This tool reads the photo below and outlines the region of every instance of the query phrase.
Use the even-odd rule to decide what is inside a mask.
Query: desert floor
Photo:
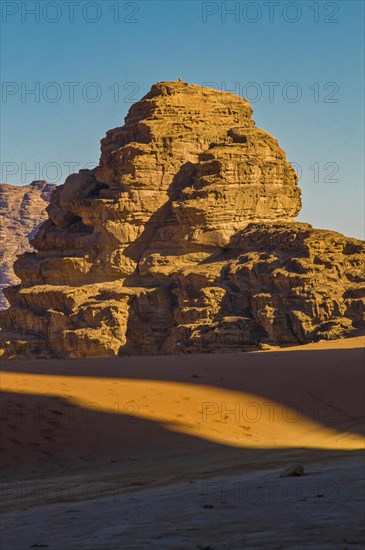
[[[364,411],[364,338],[360,337],[265,352],[167,357],[127,357],[111,359],[48,361],[1,361],[2,408],[1,460],[2,550],[19,550],[41,547],[53,549],[142,549],[150,547],[168,549],[241,549],[364,548],[365,539],[363,427]],[[283,469],[297,461],[304,465],[305,476],[280,478]]]

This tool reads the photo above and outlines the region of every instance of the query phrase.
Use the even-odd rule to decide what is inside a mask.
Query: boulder
[[[131,107],[123,125],[109,131],[101,143],[100,164],[93,170],[84,170],[70,177],[53,194],[48,210],[48,217],[32,240],[35,251],[24,254],[15,262],[14,269],[21,281],[21,285],[5,290],[11,307],[0,315],[0,324],[3,330],[3,347],[8,355],[35,355],[46,352],[59,357],[80,357],[129,354],[164,354],[241,351],[357,335],[362,328],[364,306],[364,243],[332,231],[314,229],[308,224],[294,222],[302,204],[296,174],[275,138],[254,124],[250,103],[235,95],[177,81],[156,83],[147,95]]]

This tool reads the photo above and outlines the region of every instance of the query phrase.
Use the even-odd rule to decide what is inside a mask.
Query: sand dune
[[[77,535],[80,539],[77,547],[113,548],[109,534],[105,539],[98,533],[94,545],[85,535],[91,530],[91,508],[102,502],[110,508],[116,491],[126,499],[135,498],[140,505],[143,522],[141,541],[151,536],[152,517],[143,502],[164,510],[169,499],[177,529],[179,521],[179,501],[184,502],[183,523],[189,523],[186,495],[190,483],[201,484],[238,476],[253,480],[257,475],[276,480],[280,469],[295,461],[302,461],[307,469],[326,469],[323,461],[341,461],[340,469],[356,463],[363,447],[364,383],[362,337],[293,348],[245,354],[54,361],[3,361],[1,375],[2,399],[2,505],[5,512],[4,526],[20,525],[28,516],[33,527],[41,516],[50,515],[55,530],[51,548],[73,548],[64,531],[57,536],[57,516],[76,504],[82,507],[83,519]],[[168,541],[158,539],[162,548],[195,548],[193,540],[202,543],[214,513],[194,527],[196,536]],[[144,548],[133,543],[132,530],[122,536],[123,548]],[[28,548],[11,535],[8,548]],[[114,525],[126,533],[126,527],[115,510]],[[216,548],[241,548],[222,544],[224,525],[218,527],[221,542]],[[265,530],[265,519],[255,522],[256,530]],[[163,505],[160,498],[161,491],[166,491]],[[234,518],[230,530],[234,541]],[[270,511],[268,501],[265,505],[265,515]],[[338,513],[335,502],[332,507],[334,515]],[[175,501],[173,493],[182,496]]]
[[[364,441],[361,436],[325,426],[320,422],[320,406],[329,413],[339,412],[343,414],[343,422],[347,418],[349,422],[347,429],[358,420],[353,417],[337,403],[316,401],[311,394],[307,383],[302,389],[300,401],[295,401],[290,405],[267,399],[259,395],[240,391],[224,390],[210,385],[159,381],[149,379],[141,380],[110,378],[95,378],[89,377],[80,381],[79,377],[28,374],[21,378],[15,373],[4,373],[2,377],[2,387],[4,391],[36,396],[62,396],[70,407],[75,406],[84,408],[91,423],[103,413],[144,419],[159,423],[165,429],[194,436],[221,444],[247,448],[283,448],[296,446],[309,448],[353,450],[363,448]],[[313,406],[313,417],[318,413],[318,421],[310,420],[303,414],[303,401],[306,397]]]

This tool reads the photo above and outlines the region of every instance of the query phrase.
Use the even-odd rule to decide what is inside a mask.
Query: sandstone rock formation
[[[53,194],[48,209],[48,220],[42,225],[32,241],[37,252],[23,254],[13,266],[22,284],[5,290],[11,307],[0,315],[6,354],[33,354],[75,357],[126,354],[147,354],[209,352],[252,349],[261,343],[297,343],[356,334],[361,326],[364,297],[364,243],[330,231],[317,230],[306,224],[294,223],[301,204],[296,174],[274,137],[254,126],[251,107],[247,101],[232,94],[177,82],[157,83],[142,100],[131,107],[123,126],[109,131],[101,143],[101,158],[98,168],[70,176]]]
[[[18,283],[19,280],[14,273],[13,266],[16,256],[32,249],[28,241],[34,234],[39,225],[47,218],[46,207],[48,205],[51,193],[56,186],[43,181],[33,181],[30,185],[22,186],[18,186],[7,184],[0,184],[0,310],[9,306],[2,290],[5,286]]]

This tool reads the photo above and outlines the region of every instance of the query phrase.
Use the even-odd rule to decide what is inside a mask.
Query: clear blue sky
[[[363,43],[364,5],[362,1],[235,2],[165,1],[119,2],[115,0],[91,1],[2,1],[2,113],[1,180],[16,184],[24,184],[39,178],[63,182],[73,162],[77,169],[98,163],[100,140],[108,129],[121,125],[131,103],[144,95],[154,82],[179,78],[194,84],[212,83],[217,87],[238,92],[252,101],[256,124],[273,134],[300,171],[303,205],[299,220],[357,237],[363,237],[364,179]],[[36,96],[26,92],[36,89]]]

